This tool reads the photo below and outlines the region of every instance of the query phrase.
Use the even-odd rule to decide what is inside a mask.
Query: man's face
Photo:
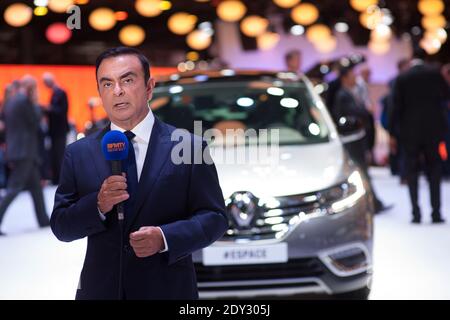
[[[290,71],[297,72],[300,70],[301,58],[299,54],[293,54],[288,60],[288,67]]]
[[[126,129],[130,130],[144,118],[148,111],[148,107],[147,103],[151,98],[154,85],[154,79],[150,77],[149,82],[145,83],[143,68],[137,56],[133,55],[120,55],[122,56],[111,57],[102,61],[98,69],[97,74],[98,89],[103,103],[104,108],[110,120],[114,123]]]
[[[355,74],[353,70],[351,70],[344,76],[343,80],[345,81],[346,85],[352,87],[356,85],[356,78]]]

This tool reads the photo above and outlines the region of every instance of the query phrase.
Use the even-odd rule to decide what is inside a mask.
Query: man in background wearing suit
[[[22,78],[19,91],[13,98],[9,99],[4,108],[4,112],[6,129],[6,158],[10,171],[7,187],[6,195],[0,202],[0,226],[9,205],[22,190],[27,189],[31,192],[32,197],[38,222],[41,227],[45,227],[49,225],[49,221],[45,206],[39,171],[40,160],[38,146],[38,135],[40,114],[39,109],[36,105],[37,102],[36,83],[35,79],[28,75]]]
[[[171,152],[177,144],[170,139],[175,128],[162,122],[154,116],[148,105],[154,86],[154,79],[150,77],[148,60],[137,50],[124,47],[108,49],[98,57],[96,64],[98,89],[105,109],[111,122],[106,128],[68,146],[66,150],[51,220],[52,229],[57,238],[63,241],[71,241],[88,237],[87,251],[76,296],[77,299],[194,299],[198,297],[196,278],[191,253],[209,245],[221,237],[228,227],[223,196],[214,164],[208,164],[204,161],[200,164],[184,163],[177,165],[171,160]],[[108,130],[118,130],[124,132],[130,142],[129,161],[125,176],[111,175],[111,167],[102,154],[101,139]],[[189,141],[193,142],[192,155],[202,155],[207,146],[199,137],[189,135]],[[125,227],[121,235],[115,205],[125,200]],[[119,266],[121,261],[123,266],[122,273]],[[125,239],[121,246],[121,236]],[[124,284],[121,288],[119,280]]]
[[[442,165],[438,149],[440,142],[444,140],[447,127],[446,110],[444,106],[448,92],[448,87],[439,70],[426,65],[423,60],[426,55],[422,49],[416,49],[412,60],[410,69],[397,78],[393,91],[393,105],[390,124],[390,131],[391,139],[390,143],[392,152],[396,152],[396,145],[395,130],[398,126],[398,137],[404,147],[405,155],[406,175],[412,207],[413,223],[421,223],[421,212],[418,202],[418,181],[421,155],[425,160],[425,165],[429,183],[432,209],[432,223],[441,223],[445,222],[441,215],[440,208],[441,204],[440,191],[440,185]]]
[[[374,201],[374,208],[376,214],[386,210],[390,209],[393,205],[386,205],[380,200],[375,191],[368,170],[370,169],[366,159],[366,153],[369,147],[369,143],[367,141],[367,133],[370,129],[371,114],[363,104],[358,103],[358,100],[354,97],[353,90],[356,84],[356,77],[353,70],[353,66],[341,68],[339,74],[340,87],[337,91],[332,109],[332,113],[335,123],[338,123],[341,117],[350,117],[355,119],[362,124],[366,132],[364,139],[345,144],[346,149],[351,157],[359,167],[362,173],[366,177],[370,190],[373,195]]]
[[[59,179],[59,175],[66,145],[67,134],[69,130],[67,115],[68,111],[68,100],[66,92],[58,86],[55,82],[53,74],[49,73],[43,73],[43,82],[53,92],[49,108],[44,110],[48,118],[49,135],[51,139],[51,153],[52,183],[57,186]]]

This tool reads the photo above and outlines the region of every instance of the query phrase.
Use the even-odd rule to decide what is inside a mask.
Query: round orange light
[[[376,5],[378,4],[378,0],[350,0],[350,3],[351,7],[357,11],[362,12],[366,10],[371,6]]]
[[[114,11],[109,8],[103,7],[93,10],[89,16],[89,23],[91,26],[93,28],[100,31],[106,31],[111,29],[115,26],[116,22],[116,17]]]
[[[174,33],[179,35],[183,35],[187,34],[193,30],[197,21],[197,17],[188,13],[184,12],[179,12],[174,14],[169,18],[168,23],[168,27],[170,31]]]
[[[422,19],[422,26],[427,30],[435,29],[439,28],[443,28],[446,26],[447,22],[444,16],[442,15],[438,15],[434,16],[424,16]]]
[[[420,0],[418,3],[418,11],[424,15],[438,15],[442,14],[445,8],[445,6],[442,0]]]
[[[210,46],[212,41],[211,36],[207,33],[201,30],[195,30],[189,34],[186,38],[186,41],[189,46],[190,47],[195,50],[203,50],[209,47]]]
[[[21,27],[27,25],[31,21],[33,13],[32,9],[26,5],[21,3],[14,3],[7,7],[4,13],[4,20],[10,25],[14,27]]]
[[[309,27],[306,32],[306,36],[309,41],[315,43],[319,42],[330,37],[332,33],[329,27],[323,24],[316,24]]]
[[[245,18],[241,21],[240,27],[242,32],[247,36],[252,37],[256,37],[264,33],[266,30],[269,24],[268,20],[259,16],[255,15],[252,15]]]
[[[160,15],[162,11],[161,6],[161,0],[137,0],[135,3],[135,8],[137,12],[141,15],[145,17],[154,17]]]
[[[119,35],[119,39],[124,45],[129,46],[137,46],[141,44],[145,39],[146,36],[143,28],[137,25],[127,25],[120,30]]]
[[[291,8],[299,3],[302,0],[273,0],[274,3],[283,8]]]
[[[72,0],[49,0],[48,3],[48,8],[53,11],[57,13],[66,13],[67,9],[73,5],[74,5],[74,1]]]
[[[226,0],[221,2],[220,2],[217,8],[217,15],[218,15],[220,19],[225,20],[223,21],[234,22],[240,20],[245,14],[247,10],[246,6],[240,1],[234,0]]]
[[[383,12],[382,14],[381,10],[374,8],[376,9],[369,11],[371,12],[364,12],[360,14],[359,20],[361,24],[361,25],[370,30],[372,30],[376,28],[382,21],[383,17]]]
[[[293,9],[291,13],[291,17],[296,23],[307,26],[313,23],[318,19],[319,15],[319,11],[315,5],[308,3],[304,3],[297,6]]]

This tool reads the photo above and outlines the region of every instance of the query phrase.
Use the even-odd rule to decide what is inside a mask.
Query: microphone
[[[112,174],[115,175],[122,175],[122,160],[127,159],[129,150],[129,143],[126,135],[119,131],[115,130],[111,130],[104,135],[102,139],[102,149],[105,159],[111,162]],[[124,237],[123,233],[124,215],[124,205],[122,201],[116,205],[118,216],[118,222],[120,230],[120,255],[119,270],[118,293],[118,299],[122,300],[124,296],[123,291],[123,285],[122,281],[123,275],[123,247]]]
[[[104,156],[106,160],[110,161],[113,175],[122,175],[122,160],[127,159],[128,155],[129,147],[129,143],[126,135],[121,132],[117,130],[111,130],[104,135],[102,141],[102,149]],[[116,205],[118,215],[118,219],[120,222],[124,220],[124,205],[122,201]]]

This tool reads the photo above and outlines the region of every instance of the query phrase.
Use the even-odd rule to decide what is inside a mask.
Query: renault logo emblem
[[[243,191],[245,192],[237,192],[232,195],[228,204],[227,209],[229,215],[231,219],[234,226],[239,229],[245,229],[251,227],[258,215],[259,209],[258,203],[258,199],[252,193]]]

